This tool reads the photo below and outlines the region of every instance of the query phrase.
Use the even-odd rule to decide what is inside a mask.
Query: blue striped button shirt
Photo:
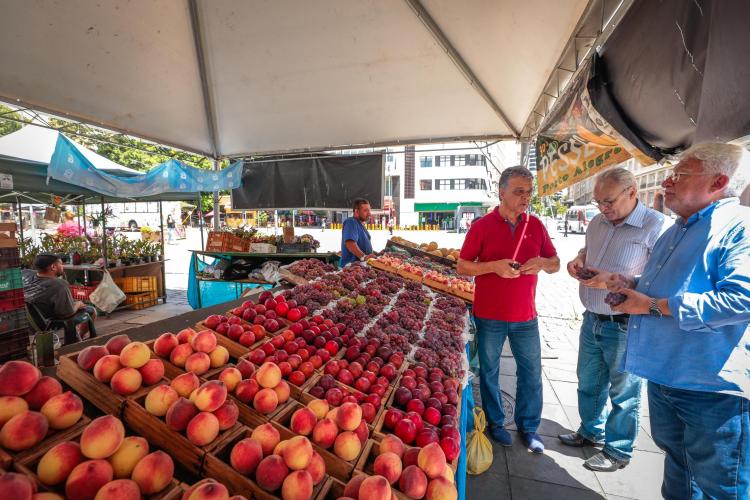
[[[635,208],[623,222],[615,226],[601,214],[594,217],[586,232],[586,266],[630,276],[640,275],[646,264],[656,241],[661,233],[664,222],[664,215],[647,207],[639,201]],[[604,301],[608,290],[591,288],[580,285],[579,290],[580,299],[587,310],[599,314],[617,314]]]

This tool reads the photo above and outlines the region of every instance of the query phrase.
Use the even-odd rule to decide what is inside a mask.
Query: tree
[[[0,137],[9,134],[18,130],[22,127],[21,123],[14,121],[0,118]],[[16,113],[10,108],[0,104],[0,117],[11,118],[15,120],[22,120],[22,117]]]

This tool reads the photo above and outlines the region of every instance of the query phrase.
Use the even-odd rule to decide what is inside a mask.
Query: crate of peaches
[[[173,379],[178,376],[187,372],[200,376],[207,376],[213,371],[217,371],[228,364],[231,356],[228,349],[218,343],[220,336],[210,330],[195,331],[191,327],[181,330],[177,335],[167,332],[159,336],[155,341],[146,343],[163,362],[167,378]]]
[[[268,331],[261,325],[256,325],[244,321],[239,317],[230,314],[226,316],[222,315],[210,315],[204,320],[196,324],[196,328],[200,330],[207,329],[211,330],[219,334],[219,343],[228,349],[231,355],[235,357],[240,357],[248,353],[250,349],[260,342],[268,335]]]
[[[103,416],[92,421],[74,436],[15,465],[15,469],[28,479],[33,490],[39,490],[39,498],[57,498],[109,500],[121,500],[146,498],[162,500],[175,497],[179,491],[178,482],[174,480],[174,462],[169,455],[160,450],[152,451],[148,441],[140,436],[127,436],[122,422],[115,416]],[[13,497],[19,499],[32,497],[22,495]],[[9,491],[0,486],[0,491]]]

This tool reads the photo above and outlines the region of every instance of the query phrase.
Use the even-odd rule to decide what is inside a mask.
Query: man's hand
[[[519,269],[515,269],[512,265],[518,263],[510,259],[502,259],[493,262],[493,271],[499,276],[503,278],[513,279],[519,277],[521,273]]]
[[[533,275],[537,274],[544,269],[545,260],[541,257],[537,257],[530,259],[520,267],[519,271],[525,275]]]
[[[75,311],[78,311],[84,309],[86,306],[87,305],[80,301],[75,301],[74,304]]]
[[[567,270],[570,276],[578,280],[577,272],[585,266],[584,260],[580,253],[574,259],[567,264]]]
[[[627,299],[622,303],[616,306],[612,306],[612,310],[627,314],[636,314],[640,315],[649,314],[650,304],[650,297],[634,290],[627,288],[622,288],[617,292],[627,296]]]
[[[588,269],[596,274],[594,277],[587,280],[583,280],[579,279],[581,284],[586,287],[598,289],[607,289],[607,284],[613,274],[596,268],[589,267]]]
[[[623,290],[635,288],[635,280],[632,278],[623,275],[619,273],[610,273],[606,281],[605,286],[608,291],[616,293],[626,293]]]

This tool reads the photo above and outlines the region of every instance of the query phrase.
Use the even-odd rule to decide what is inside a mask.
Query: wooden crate
[[[8,468],[11,464],[29,460],[35,457],[40,457],[58,443],[69,440],[73,437],[79,435],[82,431],[91,421],[86,415],[82,415],[81,419],[72,426],[66,429],[57,430],[49,429],[47,436],[38,444],[26,450],[18,451],[6,450],[0,447],[0,467]]]
[[[312,396],[308,391],[317,384],[323,374],[318,374],[311,378],[309,383],[298,399],[302,404],[307,405],[311,400],[318,399]],[[387,391],[382,399],[380,408],[376,409],[376,414],[372,424],[372,430],[375,430],[374,424],[380,419],[381,415],[385,410],[387,401],[392,398],[392,388],[388,388],[391,392]],[[361,392],[344,384],[336,380],[336,386],[343,390],[344,392],[355,393],[359,393]]]
[[[206,251],[221,252],[229,250],[229,244],[233,236],[232,234],[225,232],[209,231],[207,240],[205,248]]]
[[[201,470],[206,453],[212,450],[239,431],[243,427],[238,423],[230,429],[220,432],[217,438],[210,444],[200,447],[194,444],[182,433],[175,431],[168,427],[164,420],[147,412],[144,406],[145,394],[138,398],[128,400],[125,405],[122,418],[126,425],[136,433],[144,437],[152,444],[168,453],[176,462],[181,464],[189,473],[198,475]]]
[[[129,399],[145,396],[155,386],[144,386],[135,393],[127,396],[120,395],[111,390],[110,386],[97,380],[91,373],[80,368],[77,363],[78,351],[71,354],[60,356],[57,371],[57,377],[66,383],[77,393],[105,413],[120,417],[125,403]],[[152,358],[157,357],[152,352]]]
[[[342,481],[332,477],[330,477],[324,484],[318,496],[318,500],[337,500],[343,496],[345,485]]]
[[[221,445],[206,455],[201,476],[213,478],[225,485],[232,495],[247,495],[248,491],[252,493],[252,498],[262,500],[276,500],[280,497],[263,489],[252,479],[238,472],[231,467],[229,458],[231,451],[237,442],[250,437],[252,433],[252,428],[243,427],[240,432],[233,435],[231,439],[223,441]],[[327,475],[319,484],[314,487],[312,498],[317,499],[327,483],[329,478]],[[287,437],[281,436],[282,441],[292,436]]]
[[[58,440],[52,445],[14,464],[14,468],[17,472],[22,473],[30,477],[37,486],[38,492],[52,492],[60,495],[65,496],[65,482],[54,486],[49,486],[42,483],[36,473],[38,464],[45,453],[53,446],[65,441],[79,442],[83,428],[79,428],[76,433],[69,436],[65,439]],[[176,500],[181,496],[182,491],[177,480],[172,479],[171,483],[163,490],[157,494],[145,496],[145,500]],[[149,451],[156,451],[152,449]]]
[[[165,378],[171,380],[182,374],[187,373],[185,369],[174,364],[167,358],[162,358],[155,353],[153,348],[155,340],[144,342],[152,351],[152,358],[160,359],[165,367]],[[226,364],[216,368],[210,368],[206,373],[198,375],[199,379],[206,380],[213,378],[213,374],[217,376],[223,369],[234,365],[237,360],[238,359],[229,352],[229,360]],[[214,332],[217,338],[217,346],[222,344],[219,341],[220,335]]]
[[[374,460],[379,454],[379,442],[371,439],[366,443],[362,453],[355,467],[355,473],[363,473],[369,476],[374,475],[373,466]],[[410,500],[410,497],[398,490],[398,482],[397,482],[390,486],[394,495],[400,500]],[[411,448],[408,445],[405,450]]]
[[[317,380],[318,376],[314,370],[312,376],[308,379],[305,382],[302,386],[298,386],[286,380],[290,388],[290,393],[291,399],[295,399],[300,400],[309,388],[313,387],[313,381]],[[241,358],[249,361],[248,355]]]

